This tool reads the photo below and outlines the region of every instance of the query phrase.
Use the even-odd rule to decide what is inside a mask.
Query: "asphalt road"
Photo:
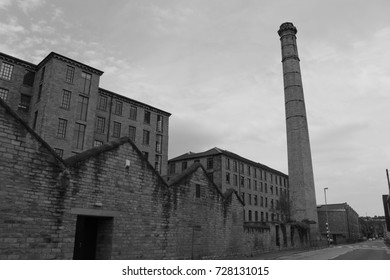
[[[282,251],[265,254],[251,258],[249,259],[288,260],[390,260],[390,247],[385,244],[383,240],[377,240],[373,241],[368,241],[351,244],[336,245],[326,248],[314,250],[300,250]]]
[[[352,245],[343,245],[345,246],[349,246],[353,249],[346,253],[333,258],[335,260],[390,260],[390,251],[388,247],[384,243],[382,240],[376,240],[374,241],[369,241]]]

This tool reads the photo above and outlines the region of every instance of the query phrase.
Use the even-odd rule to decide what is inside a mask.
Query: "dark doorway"
[[[111,252],[112,230],[113,222],[113,218],[90,216],[77,215],[77,217],[74,250],[73,259],[78,260],[108,259],[110,258]]]

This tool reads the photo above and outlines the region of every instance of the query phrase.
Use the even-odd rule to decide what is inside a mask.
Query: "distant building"
[[[198,153],[187,153],[169,160],[169,165],[168,178],[185,171],[191,165],[196,162],[200,162],[206,170],[211,180],[224,192],[231,188],[237,191],[241,196],[245,204],[244,213],[245,221],[250,222],[254,222],[261,221],[265,222],[278,221],[288,221],[288,201],[289,193],[288,176],[281,172],[259,163],[250,160],[228,151],[217,148],[213,148],[207,151]]]
[[[325,239],[327,235],[326,226],[327,219],[326,216],[328,216],[329,230],[330,234],[330,238],[333,239],[333,243],[336,244],[351,242],[357,242],[361,237],[360,233],[359,218],[358,213],[351,207],[346,203],[340,203],[336,204],[332,204],[324,205],[317,206],[317,210],[319,222],[319,228],[321,234]]]
[[[66,158],[115,139],[126,136],[133,140],[144,155],[160,174],[165,175],[167,170],[168,150],[168,133],[170,113],[99,87],[99,81],[102,71],[56,53],[52,52],[37,65],[22,60],[0,52],[0,97],[52,147],[60,157]]]

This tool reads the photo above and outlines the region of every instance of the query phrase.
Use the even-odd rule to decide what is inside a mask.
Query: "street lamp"
[[[328,190],[328,188],[324,188],[325,201],[325,205],[326,219],[326,229],[327,237],[328,247],[330,244],[330,236],[328,216],[327,202],[326,195],[326,190]]]

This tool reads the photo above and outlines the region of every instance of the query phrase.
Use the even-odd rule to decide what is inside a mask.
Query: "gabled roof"
[[[100,154],[113,150],[127,143],[129,143],[133,148],[139,156],[142,161],[149,167],[162,182],[167,185],[165,181],[161,176],[144,156],[135,144],[131,141],[129,137],[123,137],[113,141],[104,144],[100,146],[90,149],[78,154],[66,159],[65,160],[65,164],[70,167],[76,165],[81,162],[97,156]]]
[[[7,113],[13,118],[25,129],[43,146],[44,146],[57,161],[59,164],[64,165],[65,164],[64,160],[60,157],[58,155],[49,144],[44,141],[24,120],[20,118],[20,116],[15,112],[0,98],[0,106],[4,108],[5,108],[6,113]]]
[[[224,150],[216,147],[211,149],[204,152],[195,153],[191,152],[189,152],[169,160],[169,162],[180,161],[184,160],[195,159],[210,156],[220,155],[224,155],[226,156],[251,165],[256,166],[264,170],[267,170],[285,177],[289,176],[279,171],[257,162],[252,161],[236,154],[226,150]]]
[[[181,173],[175,176],[169,180],[168,185],[171,186],[179,184],[180,182],[184,180],[195,172],[200,168],[204,172],[205,176],[209,182],[218,192],[224,199],[227,199],[234,194],[236,195],[238,200],[244,205],[244,203],[242,199],[238,194],[236,190],[232,189],[228,189],[224,194],[220,189],[215,183],[211,181],[207,174],[207,172],[204,168],[202,164],[198,163],[195,163],[191,165],[191,166]]]

